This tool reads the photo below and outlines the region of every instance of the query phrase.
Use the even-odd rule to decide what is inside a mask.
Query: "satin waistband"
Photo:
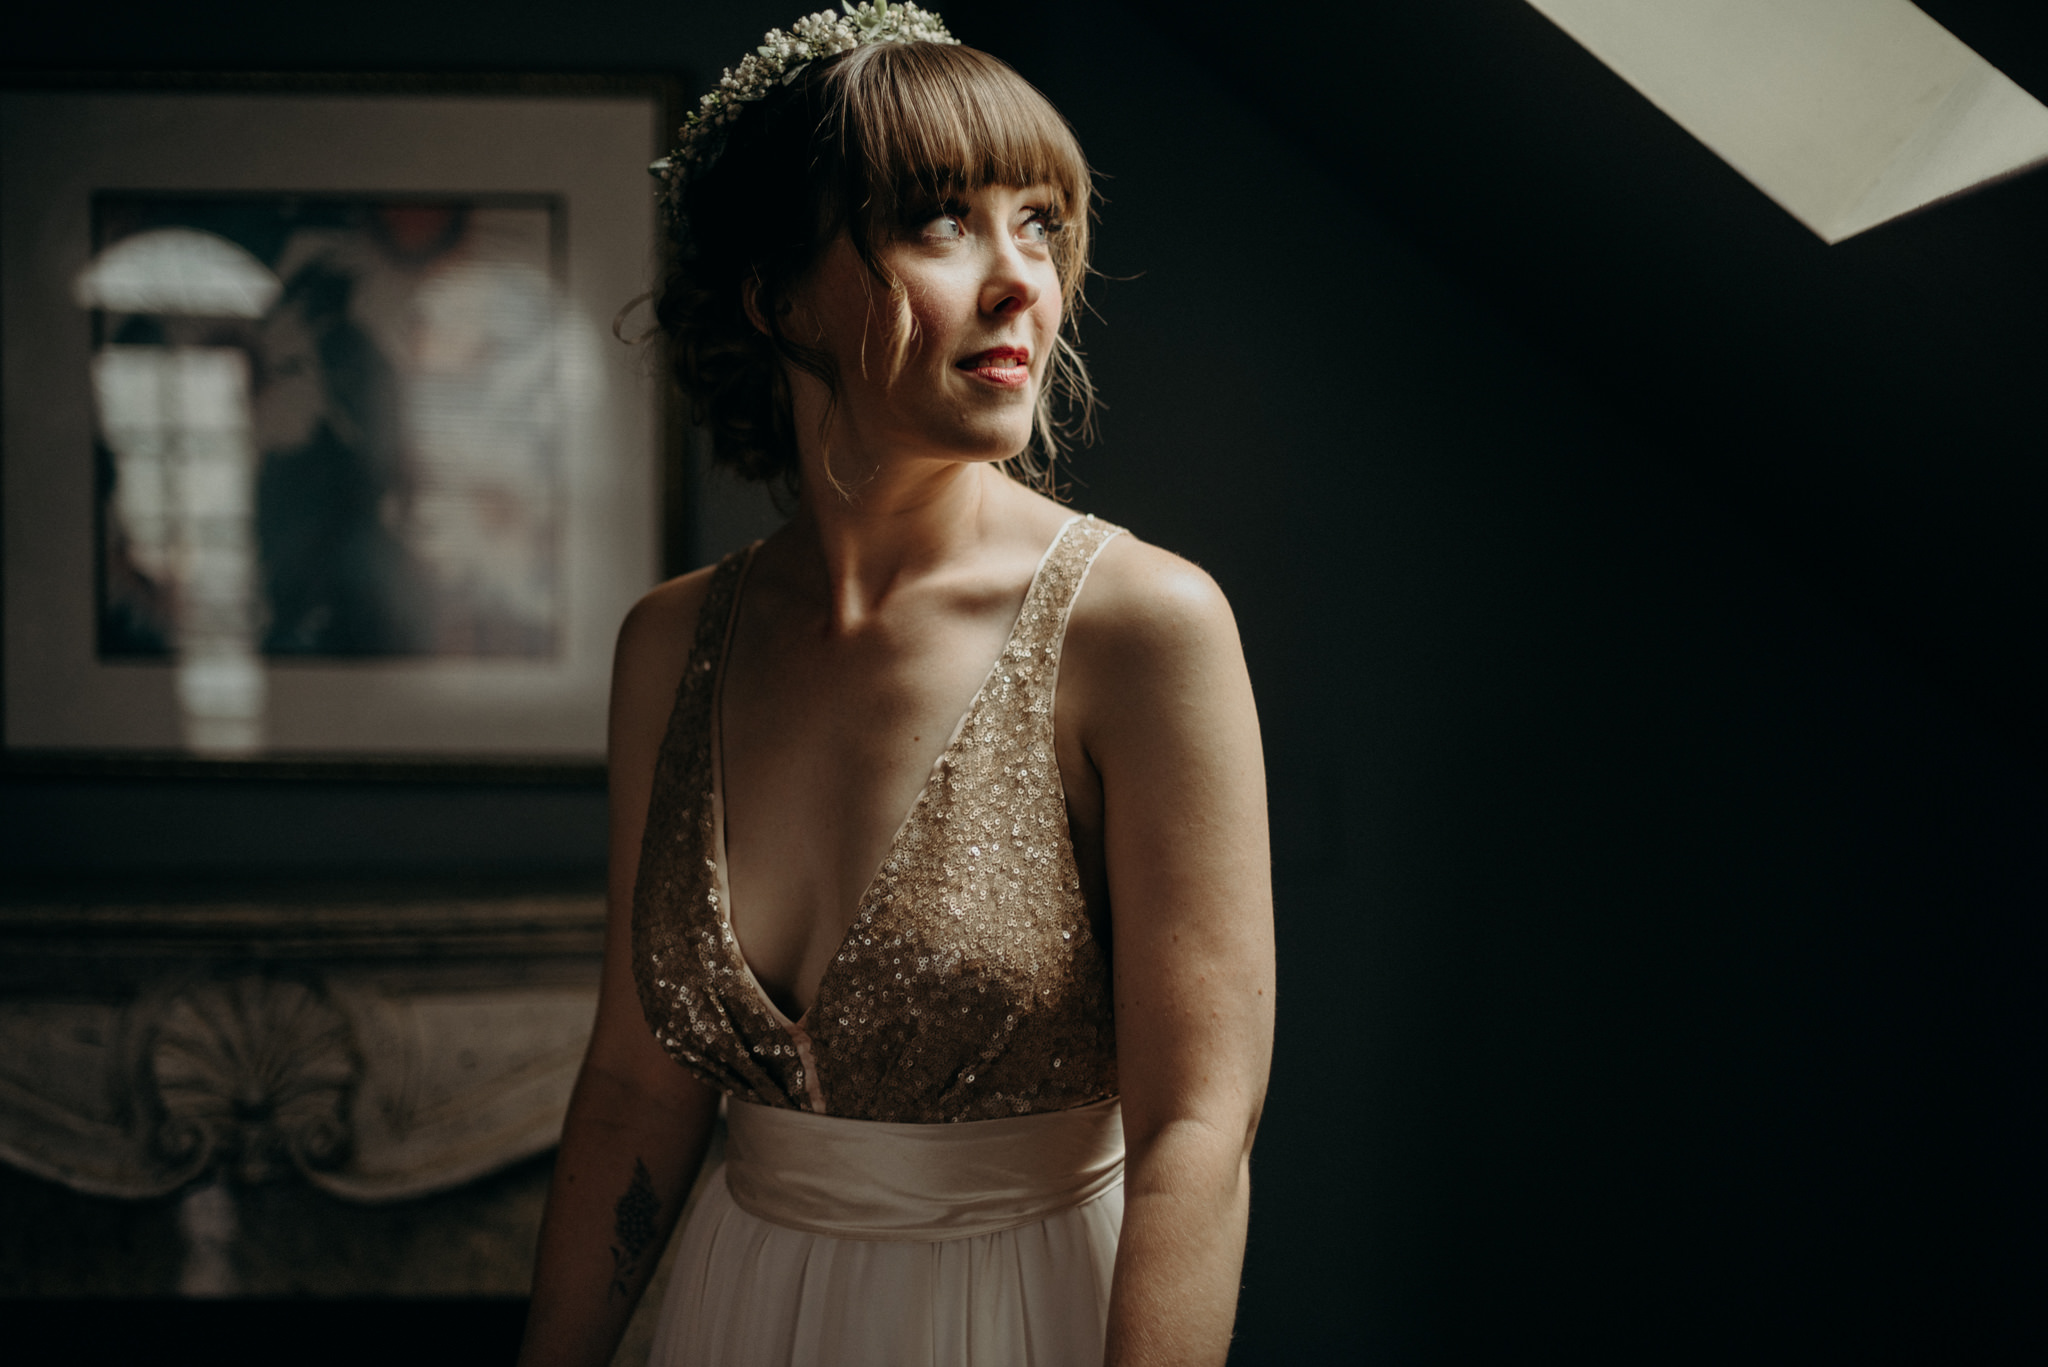
[[[927,1124],[872,1122],[730,1100],[723,1176],[736,1206],[764,1220],[804,1231],[851,1239],[941,1241],[1016,1229],[1081,1204],[1122,1183],[1125,1152],[1120,1102],[1113,1098],[1086,1107],[985,1121]]]

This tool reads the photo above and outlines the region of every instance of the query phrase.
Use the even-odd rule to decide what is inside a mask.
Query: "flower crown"
[[[723,150],[728,132],[744,104],[762,99],[778,87],[791,84],[811,63],[870,44],[897,42],[958,43],[939,16],[905,0],[893,5],[887,0],[858,3],[842,0],[843,15],[825,11],[798,18],[788,32],[772,28],[755,51],[724,72],[718,87],[703,96],[698,110],[686,116],[673,151],[648,167],[660,183],[659,200],[673,221],[683,219],[682,198],[689,177],[707,168]]]

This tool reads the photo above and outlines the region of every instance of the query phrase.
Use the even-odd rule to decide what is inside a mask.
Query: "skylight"
[[[2048,109],[1907,0],[1530,0],[1531,4],[1825,242],[1834,244],[1896,217],[2048,161]]]

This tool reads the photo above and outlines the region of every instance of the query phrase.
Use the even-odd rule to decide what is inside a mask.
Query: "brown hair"
[[[785,365],[798,367],[837,391],[829,358],[792,342],[781,330],[782,304],[842,230],[896,310],[892,379],[913,341],[906,291],[882,263],[878,247],[921,209],[935,209],[948,196],[990,185],[1052,187],[1051,216],[1065,225],[1051,240],[1064,306],[1062,333],[1050,358],[1034,422],[1036,441],[1002,465],[1016,478],[1051,493],[1053,462],[1066,437],[1086,434],[1094,396],[1073,337],[1088,260],[1092,185],[1089,169],[1069,126],[1044,96],[1000,60],[967,46],[894,42],[868,45],[811,66],[786,88],[744,106],[715,162],[690,178],[670,226],[671,252],[653,307],[674,378],[690,402],[693,420],[710,429],[714,458],[748,478],[797,487],[798,460]],[[768,331],[757,329],[745,306],[750,286]],[[1069,406],[1072,418],[1055,416],[1055,399]]]

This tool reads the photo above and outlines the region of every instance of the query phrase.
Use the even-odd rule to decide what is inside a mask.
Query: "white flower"
[[[755,52],[744,57],[737,68],[727,68],[717,86],[701,98],[698,111],[686,116],[673,151],[648,168],[663,184],[661,200],[668,212],[679,217],[686,179],[713,162],[724,144],[717,131],[737,118],[742,104],[753,102],[799,75],[811,62],[853,50],[863,44],[887,42],[925,42],[957,44],[939,16],[910,3],[846,3],[843,15],[824,10],[798,18],[788,32],[771,28]]]

